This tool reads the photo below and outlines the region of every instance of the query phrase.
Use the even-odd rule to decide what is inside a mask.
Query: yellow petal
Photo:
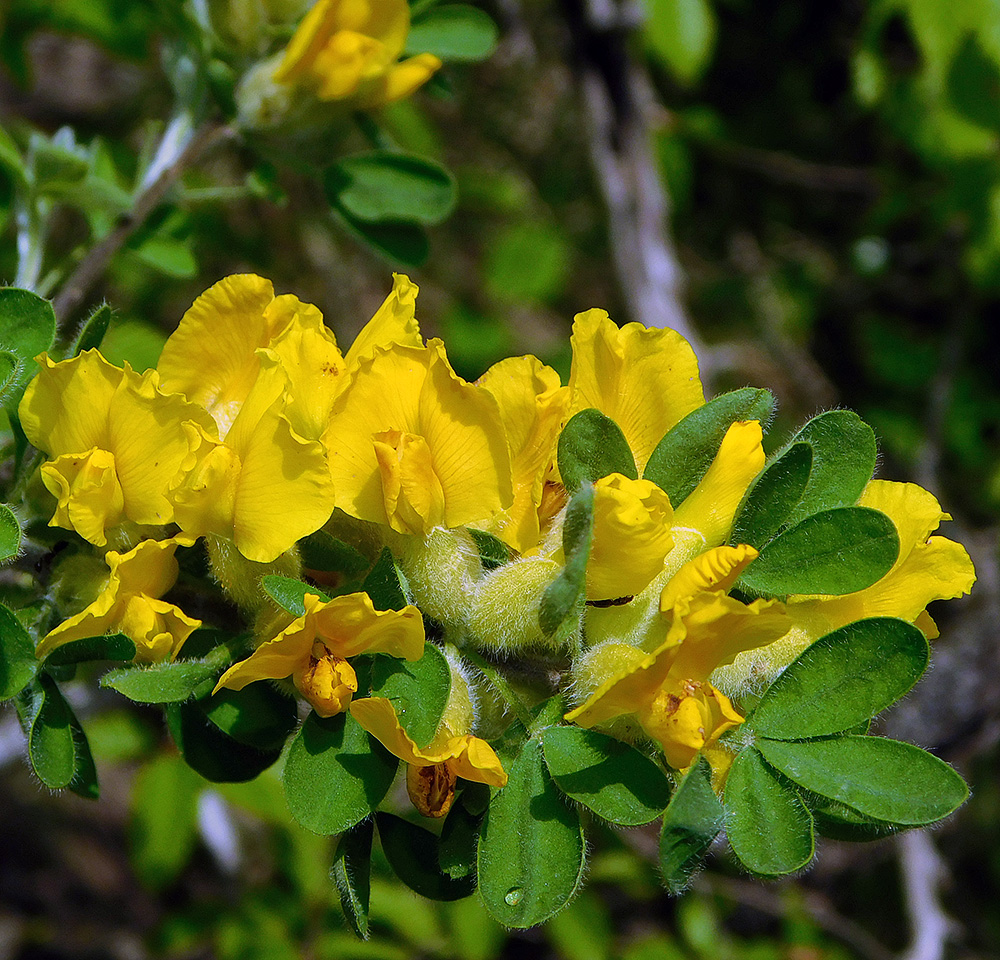
[[[685,563],[668,582],[661,595],[660,608],[662,613],[670,612],[680,600],[691,598],[704,591],[717,591],[727,593],[743,571],[758,555],[758,550],[748,545],[714,547]]]
[[[932,532],[937,529],[942,521],[951,519],[950,515],[942,511],[936,498],[928,491],[913,483],[903,483],[881,480],[873,480],[868,483],[858,503],[885,513],[892,519],[900,538],[900,552],[897,563],[902,562],[914,545],[925,543]]]
[[[504,770],[501,762],[493,749],[485,740],[469,735],[465,735],[449,741],[449,748],[454,754],[454,758],[447,763],[461,778],[499,788],[505,787],[509,777]]]
[[[274,75],[275,81],[288,83],[296,81],[306,74],[334,31],[337,27],[336,10],[342,0],[318,0],[305,16],[293,35],[287,47],[282,61]]]
[[[392,430],[373,435],[373,444],[380,473],[385,512],[390,526],[398,532],[416,535],[424,534],[445,522],[445,500],[442,486],[436,475],[429,446],[423,437]]]
[[[559,432],[569,400],[568,388],[562,386],[557,373],[530,355],[503,360],[491,367],[477,383],[496,399],[511,453],[514,502],[497,520],[495,530],[504,541],[521,553],[537,545],[540,535],[540,511],[547,474],[554,459]]]
[[[337,100],[346,98],[357,92],[365,77],[376,77],[389,68],[390,56],[382,43],[355,31],[338,30],[317,55],[310,72],[312,79],[316,84],[315,95],[322,100]]]
[[[49,525],[74,530],[89,542],[99,546],[107,545],[107,530],[119,524],[124,517],[124,495],[116,473],[114,456],[108,451],[95,448],[79,456],[65,455],[42,465],[41,474],[44,485],[57,499],[56,511]]]
[[[312,706],[315,712],[322,717],[332,717],[346,710],[358,688],[358,679],[353,667],[344,659],[328,654],[322,644],[316,644],[312,655],[305,662],[298,665],[292,675],[294,686]]]
[[[424,345],[415,316],[415,303],[419,288],[406,275],[393,273],[393,289],[371,319],[359,333],[345,357],[345,364],[349,367],[354,367],[362,360],[371,357],[377,348],[387,348],[394,344],[417,347]]]
[[[390,524],[382,482],[383,473],[375,446],[378,437],[392,431],[425,439],[432,469],[444,496],[443,524],[452,527],[488,518],[513,501],[509,456],[495,401],[483,390],[460,379],[449,366],[440,341],[432,341],[425,349],[394,345],[359,363],[343,393],[336,399],[325,439],[338,507],[357,518],[383,524]],[[433,525],[437,517],[423,516],[423,525]]]
[[[356,593],[335,598],[327,603],[318,603],[315,608],[315,633],[333,653],[345,658],[364,653],[380,653],[417,661],[423,654],[425,637],[422,616],[417,607],[410,605],[398,611],[392,610],[376,611],[367,593]]]
[[[650,455],[665,433],[691,411],[704,404],[704,396],[698,372],[697,359],[687,342],[673,330],[649,328],[633,322],[619,329],[603,310],[591,310],[575,317],[572,336],[573,360],[569,385],[571,398],[568,416],[588,408],[596,408],[615,421],[622,430],[632,450],[640,477]]]
[[[586,569],[587,598],[593,602],[637,595],[643,591],[662,569],[665,556],[673,544],[671,525],[673,513],[668,497],[661,488],[646,480],[632,480],[620,474],[613,474],[597,481],[594,486],[594,514],[592,546]]]
[[[193,539],[210,534],[232,538],[237,487],[243,464],[231,448],[210,436],[198,424],[185,424],[189,445],[189,453],[182,463],[181,472],[169,488],[168,496],[174,509],[175,521],[184,533]]]
[[[358,99],[358,105],[371,108],[387,105],[408,97],[427,82],[444,65],[438,57],[429,53],[422,53],[392,65],[369,83],[365,84]]]
[[[181,393],[210,412],[219,425],[219,436],[224,438],[257,378],[259,369],[257,350],[270,345],[296,317],[316,318],[319,310],[288,295],[275,298],[271,282],[253,274],[228,276],[205,291],[185,314],[178,328],[167,341],[157,366],[164,390]]]
[[[743,719],[733,708],[728,699],[709,684],[672,682],[660,691],[654,701],[639,712],[638,717],[643,728],[663,749],[666,761],[672,767],[681,769],[690,765],[705,746],[717,740],[726,731],[741,723]]]
[[[56,363],[43,353],[37,359],[41,367],[40,373],[29,383],[19,406],[18,413],[24,433],[33,445],[54,457],[66,454],[80,454],[94,447],[107,448],[107,420],[116,391],[125,377],[125,372],[108,362],[94,349],[85,351],[77,357]]]
[[[736,511],[749,485],[764,466],[765,457],[762,445],[762,429],[758,421],[732,423],[726,434],[715,459],[698,485],[676,510],[674,519],[675,527],[696,531],[703,538],[706,548],[722,544],[728,539]]]
[[[152,663],[175,659],[189,635],[200,626],[203,621],[187,616],[180,608],[156,598],[137,594],[127,599],[116,628],[129,637],[136,645],[135,663]]]

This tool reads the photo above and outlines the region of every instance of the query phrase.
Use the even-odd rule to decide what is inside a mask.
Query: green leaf
[[[741,752],[733,762],[725,785],[724,802],[728,838],[736,856],[752,872],[768,876],[776,876],[794,872],[807,864],[814,854],[812,817],[794,787],[780,781],[755,748],[749,747]]]
[[[743,573],[737,582],[739,588],[758,595],[781,596],[792,594],[844,595],[861,590],[877,582],[893,567],[899,552],[899,537],[892,520],[880,511],[865,507],[840,507],[813,514],[771,540]]]
[[[299,549],[304,569],[342,573],[349,577],[357,577],[369,570],[371,566],[370,561],[352,546],[340,540],[323,530],[318,530],[299,542]]]
[[[778,532],[802,498],[810,476],[812,467],[812,447],[806,443],[794,443],[766,466],[749,487],[737,511],[729,541],[731,545],[748,544],[759,550]]]
[[[628,744],[599,732],[574,726],[553,726],[542,731],[541,737],[547,768],[560,790],[605,819],[620,825],[635,826],[648,823],[660,816],[670,800],[671,785],[664,772],[650,759]]]
[[[451,689],[451,675],[449,666],[444,656],[434,644],[425,642],[423,655],[418,660],[409,661],[385,655],[374,655],[371,673],[371,696],[383,697],[391,701],[401,725],[419,747],[426,747],[433,738],[439,726]]]
[[[323,176],[329,201],[356,222],[371,223],[406,223],[427,226],[439,224],[447,219],[455,205],[456,193],[454,178],[444,167],[432,160],[399,152],[378,151],[344,158],[329,167]]]
[[[477,547],[483,571],[489,571],[504,565],[511,560],[511,551],[504,542],[494,535],[481,530],[467,528]]]
[[[644,0],[646,11],[644,34],[651,53],[659,60],[684,84],[692,85],[699,79],[710,61],[715,44],[716,22],[712,7],[707,0]]]
[[[71,723],[74,739],[75,756],[74,761],[74,775],[67,787],[70,791],[85,799],[91,799],[95,800],[99,798],[99,787],[96,768],[88,739],[78,720],[73,716]]]
[[[506,927],[525,929],[542,923],[561,909],[572,897],[581,882],[585,861],[584,837],[578,814],[565,803],[545,767],[541,743],[533,739],[527,741],[508,770],[509,782],[495,796],[486,814],[480,837],[478,857],[479,890],[486,908],[495,919]]]
[[[664,814],[659,847],[660,874],[669,893],[676,896],[683,892],[701,863],[709,847],[724,825],[724,809],[711,786],[711,770],[708,762],[700,756],[696,763],[690,767],[677,787]]]
[[[83,324],[68,353],[69,357],[75,357],[89,349],[99,349],[111,323],[112,313],[110,306],[106,303],[99,306]]]
[[[134,642],[122,633],[80,639],[63,644],[52,651],[45,659],[46,666],[61,666],[89,661],[107,660],[127,662],[133,660],[136,654],[136,648]]]
[[[130,853],[135,870],[144,885],[155,890],[163,889],[176,878],[193,853],[197,837],[197,797],[203,786],[197,774],[186,766],[179,756],[165,754],[155,758],[141,768],[134,782],[131,799],[132,809],[129,824]]]
[[[100,681],[100,686],[113,689],[135,702],[155,704],[178,703],[188,699],[204,684],[217,676],[218,668],[214,665],[194,660],[166,662],[143,666],[132,666],[114,669],[105,674]]]
[[[805,739],[839,733],[865,722],[907,693],[922,675],[929,662],[929,645],[920,630],[906,621],[892,618],[871,618],[849,624],[824,636],[806,648],[767,690],[746,721],[761,736],[782,740]]]
[[[27,176],[24,161],[19,148],[7,131],[0,127],[0,167],[4,168],[21,184],[27,184]]]
[[[342,834],[338,843],[331,868],[331,874],[338,891],[342,910],[351,927],[360,939],[367,940],[369,935],[370,877],[371,865],[371,852],[373,836],[373,820],[365,819]]]
[[[430,242],[426,231],[422,226],[408,222],[394,221],[371,223],[356,218],[340,206],[334,204],[333,209],[341,221],[356,238],[370,247],[393,265],[409,267],[420,267],[428,260],[430,249]]]
[[[793,437],[782,451],[799,442],[808,443],[812,451],[812,470],[801,500],[786,519],[786,524],[793,525],[812,514],[836,507],[854,505],[872,476],[876,465],[877,448],[873,430],[852,411],[834,410],[819,415],[811,420]]]
[[[865,817],[841,803],[816,795],[812,795],[806,799],[814,819],[816,832],[822,836],[837,840],[853,842],[869,842],[882,839],[901,831],[899,826]]]
[[[666,492],[674,509],[678,508],[697,486],[715,459],[726,433],[734,422],[756,420],[765,425],[773,413],[775,402],[771,393],[765,389],[745,388],[719,396],[691,412],[666,433],[652,453],[646,465],[643,477],[653,482]]]
[[[443,822],[438,851],[438,862],[441,869],[446,875],[457,879],[475,874],[478,838],[483,818],[491,799],[491,789],[485,784],[468,782],[460,792]]]
[[[578,629],[585,602],[586,590],[586,568],[590,551],[593,523],[594,487],[588,482],[584,482],[572,497],[568,505],[563,531],[563,542],[565,565],[556,579],[543,594],[539,610],[539,621],[543,634],[558,644],[566,642]]]
[[[448,901],[460,899],[473,894],[475,887],[473,876],[454,878],[442,873],[438,865],[438,838],[430,831],[391,814],[379,812],[375,818],[383,850],[390,865],[401,881],[417,893],[431,900]]]
[[[29,684],[38,672],[40,665],[35,655],[35,646],[31,638],[12,611],[0,603],[0,701],[14,697]]]
[[[264,752],[280,750],[297,723],[297,700],[282,693],[268,683],[251,683],[240,691],[224,688],[198,704],[206,718],[222,732],[240,743]]]
[[[982,50],[977,42],[974,34],[969,34],[951,64],[947,78],[947,90],[949,99],[958,112],[973,123],[993,131],[1000,130],[1000,110],[997,105],[1000,94],[1000,70],[996,61]]]
[[[398,761],[375,740],[346,712],[325,720],[312,712],[291,742],[283,774],[283,781],[289,809],[296,821],[309,830],[322,835],[333,835],[349,829],[370,814],[387,793],[397,770]]]
[[[411,26],[404,52],[407,56],[430,52],[445,61],[462,61],[471,62],[483,60],[489,57],[495,48],[498,37],[498,27],[483,10],[463,4],[436,6],[415,20]]]
[[[968,789],[961,777],[942,760],[908,743],[871,736],[844,736],[796,743],[760,738],[757,747],[769,763],[799,785],[812,792],[837,801],[865,816],[900,825],[923,825],[942,819],[958,808],[968,798]]]
[[[17,703],[18,715],[28,740],[28,754],[32,767],[42,783],[53,789],[68,787],[77,772],[77,749],[74,739],[74,727],[78,727],[75,717],[52,678],[42,670],[20,694]]]
[[[251,780],[278,760],[281,748],[261,750],[243,743],[227,735],[206,716],[203,702],[167,704],[166,711],[168,725],[171,735],[186,763],[207,780],[218,783],[239,783]]]
[[[40,353],[51,349],[55,339],[57,325],[54,312],[49,302],[29,291],[16,288],[5,287],[0,289],[0,349],[13,355],[21,361],[16,379],[18,385],[23,385],[39,369],[33,358]]]
[[[569,420],[559,437],[557,457],[560,473],[566,489],[572,494],[576,492],[584,481],[594,482],[614,473],[620,473],[632,479],[638,478],[632,452],[621,430],[614,421],[595,409],[588,409],[579,412]]]
[[[318,588],[314,586],[292,578],[276,575],[268,575],[261,578],[261,585],[267,595],[285,610],[297,617],[303,616],[305,612],[304,600],[305,594],[312,594],[325,602],[330,600],[329,596]]]
[[[368,593],[376,610],[401,610],[408,605],[409,588],[404,575],[395,562],[389,548],[384,548],[380,556],[363,583],[363,590]]]

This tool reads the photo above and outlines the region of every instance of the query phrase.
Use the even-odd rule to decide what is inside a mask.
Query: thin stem
[[[527,707],[520,699],[496,668],[476,652],[467,647],[462,649],[462,655],[471,661],[494,687],[524,726],[526,730],[530,730],[533,720]]]
[[[210,122],[185,140],[171,124],[166,133],[174,146],[185,143],[169,164],[164,165],[159,148],[150,169],[156,169],[160,171],[137,197],[132,212],[120,219],[116,227],[89,251],[63,285],[53,302],[55,314],[63,322],[79,308],[91,288],[104,273],[112,259],[133,233],[141,227],[164,199],[171,188],[189,167],[211,147],[233,135],[233,129]]]

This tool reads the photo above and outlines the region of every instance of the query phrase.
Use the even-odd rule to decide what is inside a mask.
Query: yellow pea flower
[[[522,554],[537,546],[542,533],[542,506],[545,493],[545,481],[555,455],[560,428],[565,418],[569,397],[568,388],[562,386],[558,374],[532,356],[504,359],[487,370],[477,383],[496,399],[511,452],[514,503],[497,517],[491,530]]]
[[[275,82],[306,87],[320,100],[335,101],[350,99],[354,106],[365,108],[382,106],[408,96],[425,83],[442,65],[436,56],[424,53],[399,62],[410,27],[409,4],[404,0],[319,0],[308,13],[294,34],[274,75]]]
[[[128,636],[136,645],[135,662],[146,663],[174,659],[189,635],[201,625],[201,621],[188,616],[176,606],[159,599],[176,583],[179,567],[174,555],[179,540],[170,539],[162,541],[145,540],[126,554],[108,551],[105,558],[111,570],[106,585],[93,603],[49,632],[39,643],[35,656],[42,658],[64,644],[84,638],[119,632]]]
[[[508,778],[497,755],[487,742],[470,734],[456,735],[444,725],[429,746],[421,748],[417,746],[400,724],[391,701],[377,696],[355,700],[350,705],[351,714],[362,727],[377,739],[394,755],[408,764],[407,787],[411,800],[422,815],[436,818],[445,816],[453,803],[457,777],[497,787],[505,787]]]
[[[914,623],[930,640],[938,636],[938,630],[925,608],[934,600],[954,599],[969,592],[977,577],[969,555],[962,545],[944,537],[931,535],[943,520],[951,519],[932,494],[915,484],[872,479],[859,500],[859,505],[877,509],[887,514],[896,526],[900,541],[899,555],[892,569],[874,584],[860,591],[842,596],[790,596],[787,601],[787,610],[793,625],[787,636],[755,656],[755,665],[741,659],[723,676],[734,685],[736,676],[756,670],[772,676],[816,639],[851,622],[870,617],[896,617]]]
[[[605,724],[621,716],[633,716],[644,732],[660,745],[669,764],[679,769],[689,765],[699,751],[712,747],[723,733],[742,722],[742,717],[708,679],[719,667],[729,663],[745,651],[771,644],[787,632],[791,624],[780,602],[758,600],[746,605],[726,595],[726,591],[756,554],[752,547],[721,547],[693,559],[680,568],[662,592],[661,604],[669,626],[665,640],[650,654],[628,644],[611,642],[594,647],[574,665],[574,678],[581,689],[593,691],[582,705],[567,714],[566,719],[587,727]],[[717,755],[709,750],[710,760]]]
[[[667,431],[689,413],[704,404],[704,393],[699,377],[697,359],[687,341],[673,330],[645,327],[635,322],[619,328],[603,310],[593,309],[575,317],[571,341],[573,356],[569,385],[571,397],[567,417],[588,408],[595,408],[615,421],[621,429],[634,455],[640,477],[651,453]]]
[[[620,474],[612,474],[595,482],[592,546],[586,569],[586,588],[588,601],[603,601],[634,596],[642,592],[662,570],[665,557],[673,544],[672,522],[673,511],[666,493],[650,481],[630,479]]]
[[[336,379],[343,366],[333,335],[323,325],[321,312],[314,306],[303,303],[291,294],[275,297],[272,282],[252,274],[227,276],[202,293],[183,316],[177,329],[167,340],[157,366],[165,389],[182,394],[208,411],[217,422],[219,438],[225,438],[260,373],[260,349],[272,346],[283,334],[296,327],[309,331],[313,346],[322,341],[310,377]]]
[[[294,685],[320,716],[328,717],[344,711],[358,687],[356,674],[347,659],[363,653],[382,653],[408,660],[420,659],[424,648],[424,629],[420,610],[410,605],[399,611],[376,611],[367,593],[356,593],[324,601],[312,594],[306,594],[304,601],[305,612],[275,637],[259,646],[250,657],[230,667],[222,676],[213,692],[225,687],[237,690],[256,680],[292,677]]]
[[[176,522],[189,537],[212,535],[233,541],[241,554],[251,561],[267,563],[275,560],[300,539],[320,528],[333,510],[333,492],[323,444],[299,436],[284,415],[284,380],[272,359],[264,356],[262,373],[244,401],[223,442],[216,439],[199,425],[185,424],[189,449],[181,466],[182,472],[170,491]]]
[[[375,349],[373,356],[360,360],[343,392],[337,398],[323,439],[329,452],[330,470],[336,493],[336,505],[351,516],[386,525],[403,534],[422,535],[439,526],[453,527],[488,519],[513,502],[509,453],[496,403],[487,392],[459,378],[450,367],[440,340],[431,340],[426,347],[393,346]]]
[[[206,412],[176,393],[167,393],[154,370],[141,374],[109,364],[96,350],[87,350],[77,357],[56,363],[43,353],[38,358],[42,370],[29,385],[19,406],[20,421],[29,441],[55,458],[41,467],[42,480],[58,501],[51,525],[73,529],[96,546],[108,545],[108,531],[127,521],[142,525],[162,525],[173,520],[173,509],[167,497],[168,484],[174,479],[187,452],[186,426],[214,433],[215,425]]]

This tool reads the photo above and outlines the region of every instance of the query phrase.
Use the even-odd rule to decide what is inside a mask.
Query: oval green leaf
[[[567,490],[572,494],[586,481],[595,482],[614,473],[620,473],[632,479],[638,478],[633,454],[619,426],[611,419],[595,409],[586,409],[574,415],[563,429],[558,441],[557,460],[562,480]]]
[[[423,53],[431,53],[446,61],[458,61],[475,62],[488,58],[495,48],[498,37],[498,27],[483,10],[463,4],[436,6],[413,22],[406,42],[405,55],[411,56]]]
[[[342,573],[349,577],[357,577],[367,572],[372,565],[368,559],[351,545],[334,537],[324,530],[318,530],[298,543],[303,566],[308,570]]]
[[[692,493],[711,465],[730,426],[737,421],[756,420],[766,424],[773,413],[775,403],[773,395],[767,389],[743,388],[717,397],[688,414],[666,433],[652,453],[646,465],[643,477],[655,483],[666,492],[675,510]]]
[[[252,683],[240,691],[224,688],[199,703],[199,707],[206,718],[223,733],[242,744],[264,751],[280,750],[297,724],[297,701],[265,683]]]
[[[911,744],[879,737],[861,736],[845,736],[804,742],[790,742],[762,739],[756,745],[769,763],[805,789],[844,804],[864,816],[899,825],[922,825],[935,822],[951,814],[967,799],[969,791],[961,777],[942,760]]]
[[[635,826],[648,823],[660,816],[670,800],[671,785],[665,774],[653,761],[628,744],[599,732],[574,726],[553,726],[542,731],[541,737],[545,759],[549,772],[562,792],[581,803],[603,818],[620,825]]]
[[[315,595],[323,602],[329,601],[330,597],[317,587],[295,579],[277,575],[267,575],[261,579],[261,585],[267,595],[285,610],[297,617],[302,617],[305,611],[304,598],[307,594]]]
[[[540,741],[527,740],[508,770],[509,782],[496,795],[487,811],[480,836],[478,855],[479,890],[488,912],[505,927],[525,929],[542,923],[562,908],[571,899],[581,880],[585,863],[584,837],[578,814],[566,804],[546,770]]]
[[[60,666],[90,661],[108,660],[125,662],[134,660],[136,649],[134,642],[122,633],[108,635],[85,638],[67,643],[54,649],[45,659],[46,666]]]
[[[898,533],[891,519],[879,511],[865,507],[841,507],[812,514],[768,543],[739,579],[737,586],[750,593],[768,596],[784,596],[792,594],[844,595],[864,589],[881,579],[894,565],[899,551]]]
[[[40,353],[51,349],[55,340],[57,326],[54,312],[50,303],[30,291],[11,287],[0,288],[0,349],[13,355],[21,361],[17,382],[24,385],[38,368],[33,358]]]
[[[779,531],[801,499],[809,479],[812,466],[812,449],[808,443],[795,443],[768,464],[752,483],[738,509],[729,540],[730,545],[747,544],[759,549]]]
[[[404,575],[395,562],[391,552],[388,548],[384,548],[380,556],[363,582],[363,589],[369,596],[376,610],[401,610],[409,604],[409,588]]]
[[[466,782],[443,822],[438,851],[438,862],[442,871],[450,877],[458,878],[475,875],[478,838],[483,817],[491,799],[491,791],[487,785],[474,782]]]
[[[453,177],[443,166],[431,160],[413,155],[383,150],[344,158],[327,169],[323,177],[329,201],[355,221],[366,223],[408,223],[428,226],[442,223],[451,213],[456,201],[456,189]]]
[[[419,660],[409,661],[385,655],[374,655],[371,672],[371,694],[391,701],[402,726],[419,747],[428,746],[437,731],[451,688],[451,675],[449,666],[443,654],[434,644],[425,643],[423,654]]]
[[[355,217],[340,205],[334,203],[332,208],[339,220],[356,239],[367,245],[391,264],[409,267],[420,267],[428,260],[430,249],[430,242],[426,230],[418,224],[399,221],[390,221],[371,223]]]
[[[873,430],[853,412],[846,410],[832,410],[812,418],[789,442],[788,447],[798,442],[807,443],[811,447],[813,458],[812,468],[808,483],[800,501],[786,520],[787,524],[792,525],[815,513],[837,507],[855,504],[872,476],[876,465],[877,447]]]
[[[83,324],[69,352],[69,356],[74,357],[89,349],[99,349],[110,325],[112,314],[110,306],[106,303],[99,306]]]
[[[440,871],[438,852],[438,838],[428,830],[391,814],[379,812],[375,817],[381,843],[387,860],[399,879],[418,894],[432,900],[447,901],[461,899],[472,894],[475,888],[473,876],[454,878]]]
[[[690,767],[678,786],[664,814],[659,846],[659,860],[662,879],[669,893],[677,896],[686,889],[692,876],[701,864],[709,847],[724,825],[724,809],[711,786],[711,770],[708,763],[702,756]]]
[[[14,697],[28,685],[38,672],[40,664],[35,656],[35,647],[30,636],[12,611],[0,603],[0,701]]]
[[[849,624],[822,637],[807,648],[770,686],[746,721],[761,736],[783,740],[806,739],[840,733],[865,722],[906,694],[923,674],[929,662],[929,645],[920,630],[906,621],[893,618],[871,618]]]
[[[346,712],[325,720],[312,712],[291,742],[283,774],[285,794],[292,816],[307,829],[320,835],[333,835],[353,827],[372,812],[389,791],[399,763]]]
[[[371,851],[374,825],[372,819],[366,819],[343,833],[338,843],[331,869],[331,876],[337,888],[342,909],[347,920],[357,936],[363,940],[368,939],[370,894]]]
[[[114,669],[105,674],[100,681],[100,686],[113,689],[135,702],[155,704],[178,703],[188,699],[209,681],[213,680],[218,672],[218,667],[194,660],[184,661],[179,660],[173,663],[167,662],[154,664],[149,666],[132,666]]]
[[[777,777],[753,746],[740,753],[733,762],[725,785],[724,803],[728,839],[735,854],[751,872],[767,876],[776,876],[791,873],[803,867],[811,860],[814,850],[812,817],[795,788]]]
[[[72,712],[52,678],[43,670],[21,694],[18,701],[18,714],[28,739],[28,754],[32,767],[42,783],[54,790],[69,786],[77,771],[77,749],[74,738],[74,727],[78,725]]]

